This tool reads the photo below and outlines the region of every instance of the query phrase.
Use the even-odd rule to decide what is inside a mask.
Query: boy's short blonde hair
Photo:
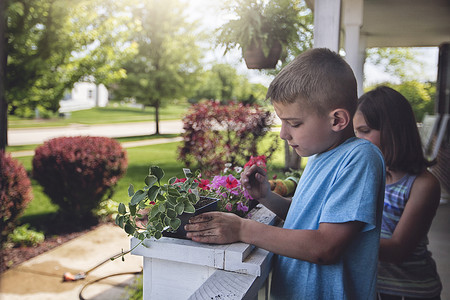
[[[285,67],[281,71],[270,84],[266,97],[273,102],[288,103],[300,102],[320,115],[324,115],[333,110],[339,108],[345,109],[353,116],[356,110],[357,104],[357,90],[356,79],[350,66],[345,62],[343,58],[336,53],[326,48],[316,48],[307,51],[301,54]]]

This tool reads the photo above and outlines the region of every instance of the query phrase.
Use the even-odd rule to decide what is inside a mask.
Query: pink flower
[[[242,202],[238,202],[237,204],[237,208],[238,212],[239,210],[243,212],[247,212],[248,211],[248,207],[243,204]]]
[[[227,211],[231,212],[232,210],[232,204],[229,202],[228,202],[225,207]]]
[[[214,177],[210,184],[209,183],[210,188],[214,189],[218,189],[222,186],[226,187],[226,176],[214,176]]]

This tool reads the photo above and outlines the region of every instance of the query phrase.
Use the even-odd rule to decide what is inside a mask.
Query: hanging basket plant
[[[218,44],[225,47],[225,53],[231,49],[237,47],[241,49],[243,57],[249,69],[268,69],[275,68],[279,60],[284,61],[287,55],[287,49],[300,40],[299,33],[300,28],[306,28],[302,15],[302,6],[299,0],[271,0],[267,1],[259,0],[233,0],[228,2],[227,10],[233,18],[218,29]]]
[[[253,43],[243,52],[243,56],[248,69],[271,69],[275,68],[280,58],[282,51],[282,47],[280,41],[274,41],[271,48],[269,49],[268,54],[264,52],[263,48]]]

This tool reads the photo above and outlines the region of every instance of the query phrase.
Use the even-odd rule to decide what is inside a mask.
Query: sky
[[[223,0],[188,0],[191,13],[193,19],[198,20],[203,24],[205,30],[214,30],[229,20],[231,16],[226,14],[221,8],[223,4]],[[274,76],[264,74],[264,71],[247,69],[241,53],[239,49],[234,49],[223,56],[223,48],[218,47],[214,51],[210,51],[205,58],[205,63],[226,63],[235,67],[239,74],[243,74],[248,76],[250,82],[255,83],[260,83],[268,87]],[[423,67],[416,66],[417,71],[420,76],[417,80],[422,81],[436,81],[437,77],[438,47],[429,47],[425,48],[417,48],[419,53],[417,59],[423,63]],[[396,81],[392,77],[383,71],[380,67],[367,63],[364,65],[365,79],[365,86],[387,81]]]

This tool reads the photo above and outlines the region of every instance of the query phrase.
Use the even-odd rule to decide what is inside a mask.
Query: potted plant
[[[213,180],[202,179],[199,170],[194,174],[188,169],[183,169],[186,178],[181,178],[171,177],[166,185],[161,182],[165,175],[163,169],[157,166],[151,166],[145,180],[145,187],[136,191],[131,183],[128,189],[128,194],[131,198],[128,207],[123,203],[119,204],[115,223],[124,229],[126,233],[135,237],[141,241],[133,249],[113,256],[111,260],[122,257],[141,244],[147,238],[154,238],[159,239],[163,237],[187,238],[184,226],[192,216],[206,212],[217,210],[236,214],[242,217],[247,217],[249,213],[257,204],[243,188],[240,182],[240,174],[244,168],[255,164],[264,169],[266,168],[266,156],[251,157],[244,167],[233,167],[228,163],[222,174],[214,176]],[[147,216],[147,221],[144,220],[144,212]]]
[[[199,183],[194,174],[185,169],[186,180],[178,180],[174,177],[168,180],[168,184],[162,184],[161,181],[165,175],[163,169],[157,166],[151,166],[148,174],[145,179],[145,186],[141,189],[135,191],[133,185],[129,185],[128,194],[131,198],[127,208],[123,203],[119,204],[117,216],[115,222],[129,234],[143,241],[144,239],[153,237],[159,240],[167,231],[172,236],[181,237],[185,236],[185,232],[183,228],[187,221],[192,215],[217,209],[217,200],[209,197],[202,197],[199,195],[198,188]],[[143,220],[144,217],[143,212],[147,213],[147,221]]]
[[[287,47],[291,44],[299,40],[298,31],[301,26],[304,27],[301,20],[300,12],[301,10],[300,1],[296,0],[272,0],[268,1],[260,0],[234,0],[229,2],[228,9],[236,18],[229,21],[220,27],[218,31],[218,44],[225,46],[225,53],[232,48],[239,47],[242,51],[243,56],[249,69],[261,69],[274,68],[280,58],[284,60],[287,54]]]

